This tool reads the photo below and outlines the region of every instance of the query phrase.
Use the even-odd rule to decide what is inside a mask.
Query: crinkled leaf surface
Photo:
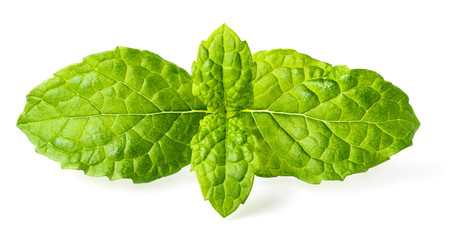
[[[228,118],[226,118],[225,113],[219,112],[214,114],[206,116],[201,122],[199,131],[192,140],[191,146],[193,150],[192,159],[192,170],[195,171],[205,200],[209,200],[215,210],[224,217],[235,211],[239,205],[244,203],[250,193],[253,182],[254,175],[249,166],[249,162],[253,159],[253,140],[246,132],[244,128],[245,124],[240,115]]]
[[[247,107],[252,95],[251,81],[255,72],[255,64],[252,59],[252,55],[247,43],[240,40],[236,33],[224,24],[211,34],[208,39],[200,44],[196,61],[192,64],[193,90],[194,95],[199,97],[206,105],[211,110],[216,110],[224,107],[229,111],[239,110]]]
[[[19,116],[18,126],[36,147],[36,151],[61,163],[62,168],[79,169],[92,176],[106,176],[111,179],[129,178],[136,182],[148,182],[177,172],[191,161],[204,197],[223,218],[235,211],[249,196],[255,175],[264,177],[293,176],[309,183],[319,183],[323,180],[343,180],[347,175],[362,172],[387,160],[392,155],[411,145],[413,137],[420,124],[408,102],[407,95],[373,71],[361,69],[349,69],[345,66],[333,66],[292,50],[280,49],[259,52],[252,55],[247,43],[243,41],[226,25],[222,25],[200,44],[196,61],[192,64],[192,78],[182,69],[151,52],[121,47],[111,51],[90,55],[80,63],[63,68],[52,78],[39,85],[29,93],[24,112]]]
[[[190,162],[191,151],[189,144],[199,125],[199,121],[206,113],[204,105],[193,97],[191,79],[186,71],[150,52],[121,47],[113,50],[88,56],[80,63],[68,66],[55,73],[53,78],[49,79],[32,90],[28,95],[24,112],[19,117],[18,126],[36,147],[36,151],[61,163],[62,168],[79,169],[91,176],[106,176],[111,179],[129,178],[136,182],[146,182],[175,173]]]
[[[209,201],[216,211],[224,217],[236,210],[240,204],[244,203],[250,192],[254,177],[250,169],[249,164],[253,157],[253,143],[251,138],[246,132],[244,119],[238,110],[245,108],[249,105],[252,95],[251,81],[255,72],[255,64],[252,60],[252,56],[247,44],[239,39],[237,35],[225,25],[223,25],[212,33],[207,41],[202,41],[198,52],[197,61],[193,63],[192,72],[194,85],[193,90],[194,95],[199,97],[215,114],[207,116],[202,120],[199,132],[193,139],[191,143],[192,151],[192,169],[196,173],[204,198]]]
[[[256,138],[255,157],[252,162],[253,169],[257,175],[266,177],[283,176],[294,176],[309,183],[319,183],[323,180],[342,180],[348,175],[364,171],[389,159],[390,156],[411,145],[413,136],[420,124],[408,102],[408,96],[398,88],[385,80],[378,74],[370,70],[356,69],[351,70],[344,66],[331,67],[329,64],[316,60],[292,50],[277,49],[272,51],[255,53],[254,59],[257,63],[257,75],[253,83],[254,105],[246,111],[247,126]]]

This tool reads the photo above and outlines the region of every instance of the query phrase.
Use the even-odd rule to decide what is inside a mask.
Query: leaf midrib
[[[63,119],[79,119],[96,117],[109,116],[149,116],[167,114],[183,114],[202,113],[209,114],[213,113],[213,112],[206,110],[193,110],[189,111],[166,111],[151,113],[136,114],[128,113],[120,114],[122,113],[116,114],[104,114],[106,113],[93,115],[79,116],[63,116],[56,118],[48,119],[40,121],[30,121],[25,123],[17,124],[20,125],[24,125],[34,123],[39,123]]]
[[[277,114],[284,115],[290,115],[299,116],[311,119],[316,121],[320,121],[326,123],[359,123],[376,124],[383,123],[400,121],[412,123],[414,123],[410,121],[405,119],[392,119],[383,121],[373,122],[366,121],[360,120],[325,120],[316,118],[302,113],[298,113],[282,112],[266,110],[250,109],[243,109],[242,112],[259,113]]]

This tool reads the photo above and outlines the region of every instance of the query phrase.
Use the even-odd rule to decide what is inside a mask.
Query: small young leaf
[[[122,178],[129,178],[136,182],[148,182],[174,173],[190,163],[191,152],[189,142],[197,130],[199,121],[207,112],[201,102],[193,97],[191,87],[191,79],[186,71],[150,52],[121,47],[114,50],[91,55],[85,58],[82,63],[73,64],[58,71],[55,76],[36,87],[28,95],[24,112],[20,115],[17,125],[36,147],[36,151],[61,163],[62,168],[83,170],[89,176],[106,176],[112,180]]]
[[[413,136],[420,124],[408,102],[408,98],[406,94],[373,71],[360,69],[349,70],[345,65],[335,67],[291,50],[277,50],[255,53],[254,58],[257,63],[257,77],[253,82],[254,106],[244,111],[250,133],[256,137],[255,157],[252,162],[253,169],[257,175],[265,177],[286,176],[294,176],[309,183],[319,183],[323,180],[343,180],[347,175],[362,172],[387,160],[390,156],[411,145]]]
[[[247,43],[243,41],[228,27],[224,24],[211,34],[208,39],[200,44],[198,52],[197,61],[193,63],[192,67],[193,87],[193,94],[201,99],[210,110],[216,110],[222,108],[229,110],[239,110],[247,107],[251,98],[252,92],[251,84],[255,71],[255,64],[252,59],[252,55]]]
[[[254,178],[254,175],[249,167],[249,163],[253,158],[253,140],[246,132],[244,128],[244,123],[240,116],[236,116],[229,118],[221,112],[206,116],[201,122],[199,130],[191,142],[192,154],[192,171],[195,171],[199,183],[205,200],[209,200],[214,209],[222,216],[225,217],[235,211],[239,205],[244,203],[250,193]]]

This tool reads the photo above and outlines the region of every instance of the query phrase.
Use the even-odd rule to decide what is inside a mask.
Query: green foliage
[[[91,176],[106,176],[111,179],[129,178],[136,182],[148,182],[174,173],[190,163],[191,151],[189,145],[191,139],[197,131],[199,120],[206,115],[205,107],[193,97],[190,76],[186,71],[152,53],[123,47],[119,47],[113,51],[103,52],[86,57],[83,62],[66,67],[55,73],[53,78],[49,79],[32,90],[28,95],[24,112],[20,115],[17,125],[29,138],[36,147],[36,151],[61,163],[62,168],[79,169]]]
[[[249,196],[255,175],[263,177],[292,176],[314,185],[324,180],[343,180],[346,176],[364,171],[385,161],[391,156],[412,144],[412,139],[420,124],[409,104],[407,94],[371,70],[349,69],[345,66],[333,66],[292,50],[282,49],[258,52],[252,55],[247,43],[242,41],[227,25],[223,25],[200,45],[197,58],[192,67],[192,77],[184,70],[153,53],[124,47],[88,56],[80,63],[68,66],[55,73],[53,77],[34,88],[28,95],[24,112],[20,115],[17,125],[35,146],[37,152],[57,161],[63,168],[83,170],[89,176],[106,176],[111,180],[128,178],[137,183],[149,182],[175,173],[191,162],[191,170],[195,172],[203,195],[223,218],[235,211]]]
[[[266,52],[259,52],[253,55],[258,67],[257,76],[253,81],[254,93],[254,105],[246,111],[247,127],[252,135],[256,137],[256,157],[251,161],[255,175],[266,177],[285,176],[294,176],[309,183],[319,183],[323,180],[343,180],[347,175],[362,172],[387,160],[390,156],[411,145],[414,134],[420,124],[409,104],[407,95],[373,71],[361,69],[350,70],[345,66],[333,66],[292,50],[283,50],[279,49]]]
[[[199,130],[191,142],[191,146],[193,150],[192,159],[192,170],[195,171],[205,199],[210,201],[213,207],[224,217],[228,215],[237,209],[239,205],[244,203],[250,193],[254,177],[249,165],[253,158],[253,139],[247,134],[244,122],[240,115],[228,118],[227,119],[224,112],[218,112],[207,116],[201,121]]]

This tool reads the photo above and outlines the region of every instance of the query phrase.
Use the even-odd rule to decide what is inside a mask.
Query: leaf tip
[[[236,35],[236,34],[230,27],[225,24],[227,23],[224,23],[213,32],[218,32],[222,34],[226,33],[229,34]]]
[[[222,218],[226,218],[228,216],[233,212],[236,210],[231,211],[227,211],[221,208],[214,208],[217,212]]]
[[[221,202],[212,201],[211,199],[205,199],[208,200],[211,204],[211,205],[215,210],[221,217],[225,218],[237,210],[240,205],[241,204],[234,205],[230,205],[226,204],[223,202],[219,203]]]
[[[228,24],[224,23],[219,27],[222,28],[231,29],[226,25]]]

